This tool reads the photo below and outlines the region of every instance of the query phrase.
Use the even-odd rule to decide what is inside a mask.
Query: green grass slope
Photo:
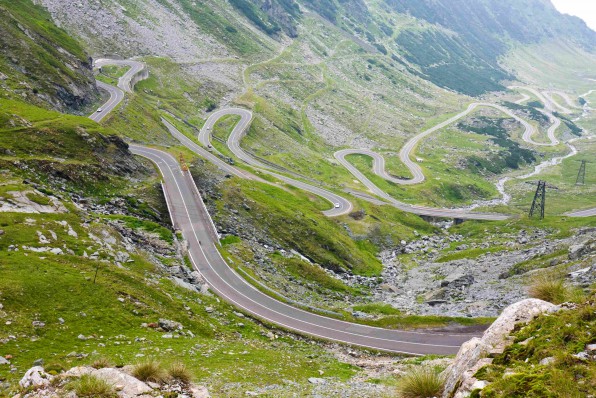
[[[492,382],[483,391],[472,393],[472,397],[525,397],[529,398],[540,397],[588,397],[596,391],[596,362],[588,358],[584,359],[576,355],[585,351],[587,345],[596,343],[593,333],[596,327],[596,304],[594,294],[586,302],[568,310],[564,310],[556,314],[542,315],[527,325],[513,332],[514,344],[495,357],[492,364],[480,369],[475,377]]]
[[[50,16],[44,9],[28,0],[17,1],[1,0],[0,5],[0,95],[5,98],[15,98],[24,99],[30,103],[63,111],[82,113],[99,97],[92,74],[90,59],[81,46],[53,23]]]
[[[339,362],[316,345],[311,345],[293,336],[269,329],[237,312],[217,298],[178,286],[170,278],[170,267],[185,267],[186,261],[176,254],[176,237],[168,228],[158,175],[135,160],[120,139],[109,137],[110,131],[85,118],[64,115],[14,101],[1,100],[0,105],[0,169],[0,205],[18,203],[17,194],[22,193],[33,203],[52,206],[55,212],[43,213],[0,211],[0,348],[2,355],[10,357],[10,365],[0,367],[1,395],[14,395],[18,390],[17,382],[36,359],[43,359],[47,369],[55,372],[106,357],[115,365],[131,364],[146,358],[156,358],[165,363],[183,361],[190,369],[196,382],[207,384],[213,396],[243,396],[245,390],[291,380],[307,392],[310,388],[307,379],[324,373],[342,381],[355,373],[355,369]],[[183,324],[182,331],[168,334],[148,325],[168,318]],[[118,211],[122,215],[104,215],[101,210],[90,211],[86,203],[96,206],[113,205],[124,200]],[[74,205],[68,196],[75,193],[84,197],[83,207]],[[123,229],[136,236],[134,245],[123,237]],[[116,258],[128,252],[127,262]],[[240,361],[244,371],[237,372]]]

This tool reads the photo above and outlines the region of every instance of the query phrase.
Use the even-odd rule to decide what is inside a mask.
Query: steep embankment
[[[48,13],[40,7],[33,4],[30,0],[16,1],[0,0],[0,91],[3,97],[24,100],[29,103],[66,112],[84,113],[89,106],[99,98],[92,72],[90,59],[80,45],[63,31],[54,25]]]
[[[307,393],[310,389],[308,378],[321,375],[320,369],[342,381],[355,372],[318,347],[269,330],[206,293],[205,282],[188,268],[176,236],[168,227],[169,222],[157,175],[129,152],[128,145],[111,130],[83,117],[62,114],[20,101],[1,98],[0,103],[0,273],[0,351],[0,395],[12,396],[19,392],[18,379],[37,360],[53,375],[73,366],[107,361],[117,365],[137,362],[142,356],[157,357],[164,363],[184,361],[194,377],[200,378],[223,396],[243,395],[247,388],[290,380]],[[41,62],[43,58],[30,60],[21,55],[18,62]],[[246,372],[237,372],[240,360],[245,364]],[[59,103],[59,97],[51,97],[49,103]],[[2,95],[11,94],[0,86]]]

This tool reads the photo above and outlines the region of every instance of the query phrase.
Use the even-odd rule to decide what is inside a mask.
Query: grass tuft
[[[133,376],[142,381],[158,383],[163,383],[167,378],[167,374],[162,366],[160,362],[153,360],[148,360],[150,361],[140,363],[135,366],[132,372]]]
[[[102,357],[97,359],[90,365],[95,369],[108,368],[112,366],[111,362],[108,358],[104,357]]]
[[[118,396],[114,387],[104,380],[92,375],[83,375],[82,377],[68,384],[68,388],[76,393],[76,396],[80,398],[114,398]]]
[[[432,398],[440,395],[443,389],[444,383],[444,379],[437,370],[426,367],[413,368],[413,369],[399,380],[397,390],[399,398]]]
[[[543,274],[535,278],[529,288],[529,295],[534,298],[550,302],[554,304],[560,304],[572,298],[572,291],[562,278],[549,274]]]
[[[169,377],[174,380],[187,384],[191,382],[192,376],[191,372],[187,368],[185,364],[181,362],[175,362],[169,366],[167,372]]]

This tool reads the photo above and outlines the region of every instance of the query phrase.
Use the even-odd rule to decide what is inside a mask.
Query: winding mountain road
[[[88,117],[94,121],[99,122],[105,118],[124,98],[125,92],[132,93],[134,84],[133,80],[146,68],[144,64],[140,62],[131,60],[121,60],[99,59],[94,61],[94,68],[99,68],[103,66],[111,65],[124,66],[130,68],[119,79],[117,87],[107,84],[98,80],[96,82],[98,87],[106,91],[110,94],[109,100],[93,114]]]
[[[537,130],[531,124],[514,114],[511,110],[499,105],[487,103],[471,103],[466,110],[439,124],[411,138],[402,148],[399,153],[399,158],[407,167],[413,176],[411,179],[402,179],[396,178],[388,174],[385,169],[385,161],[382,155],[370,150],[352,149],[340,150],[334,154],[337,160],[370,189],[370,185],[362,180],[362,173],[354,173],[355,168],[350,166],[350,163],[346,160],[346,156],[354,154],[359,154],[370,156],[373,160],[373,172],[377,175],[396,184],[407,185],[417,184],[422,182],[426,179],[420,166],[416,162],[412,161],[411,157],[415,149],[422,139],[435,132],[459,120],[472,112],[479,107],[488,107],[496,109],[505,114],[511,117],[524,126],[525,130],[522,137],[523,140],[531,144],[540,146],[545,145],[557,145],[559,142],[554,135],[555,130],[560,124],[559,118],[554,121],[548,133],[551,143],[547,144],[534,142],[531,137],[536,134]]]
[[[323,212],[327,216],[333,217],[347,214],[352,211],[353,207],[352,203],[343,197],[323,188],[294,179],[278,173],[270,169],[270,167],[249,155],[240,146],[240,140],[246,133],[250,125],[252,118],[252,113],[246,109],[238,108],[227,108],[214,113],[209,117],[200,131],[198,138],[200,143],[207,147],[212,147],[210,140],[214,125],[223,117],[229,115],[235,115],[240,116],[240,120],[234,127],[227,141],[227,146],[235,156],[249,165],[282,181],[288,184],[321,197],[332,203],[332,208]],[[213,147],[212,151],[217,151]]]
[[[218,251],[219,236],[190,173],[182,170],[178,162],[171,154],[157,149],[131,144],[130,149],[132,153],[149,159],[157,166],[163,178],[163,190],[174,227],[179,229],[188,243],[189,256],[195,269],[199,271],[216,294],[233,305],[260,319],[306,335],[383,351],[416,355],[439,354],[443,355],[456,353],[462,343],[478,333],[452,333],[433,330],[407,331],[385,329],[346,322],[305,311],[272,298],[256,289],[229,267]],[[227,114],[238,114],[241,118],[228,139],[228,145],[236,156],[251,165],[292,185],[298,186],[324,197],[333,193],[270,171],[266,166],[243,151],[239,144],[251,121],[253,115],[247,110],[225,109],[210,117],[200,135],[201,143],[209,145],[209,133],[218,119]],[[165,127],[184,144],[231,174],[250,179],[255,178],[252,174],[229,165],[182,134],[171,124],[164,120]],[[108,89],[111,97],[103,108],[111,110],[121,101],[124,95],[121,88]],[[439,211],[447,217],[454,217],[454,210],[432,209],[416,206],[404,205],[412,212],[422,211],[416,214]],[[369,181],[368,188],[390,202],[397,202]],[[339,202],[344,208],[335,206],[328,212],[339,211],[345,212],[351,202]],[[132,91],[134,82],[132,75],[120,79]],[[379,174],[385,171],[382,157],[377,157]],[[328,200],[333,203],[344,198],[329,195]],[[452,117],[445,125],[456,120]],[[358,172],[352,165],[352,173]],[[366,177],[361,175],[362,181],[367,181]],[[583,214],[594,210],[579,212]]]
[[[99,68],[106,66],[113,65],[123,67],[128,67],[129,69],[120,77],[117,85],[119,89],[127,93],[133,93],[134,85],[137,82],[133,81],[140,76],[140,80],[143,78],[141,72],[146,71],[146,65],[142,62],[131,60],[98,59],[94,61],[94,68]]]
[[[211,147],[211,133],[216,123],[223,117],[227,115],[235,115],[240,116],[240,120],[234,128],[227,140],[227,146],[236,157],[253,167],[291,185],[322,197],[334,204],[334,208],[323,213],[329,216],[334,216],[344,214],[352,210],[352,205],[350,201],[330,191],[317,187],[272,171],[269,166],[251,156],[241,148],[240,143],[248,128],[252,119],[252,113],[246,109],[238,108],[226,108],[210,115],[199,134],[198,139],[204,146]],[[385,200],[395,207],[407,212],[425,216],[485,220],[507,220],[508,215],[492,213],[478,213],[463,209],[443,209],[412,205],[406,204],[398,201],[387,194],[362,174],[343,157],[349,152],[340,151],[335,154],[336,159],[354,175],[372,192]],[[384,177],[384,158],[375,152],[369,151],[351,150],[355,153],[364,153],[370,156],[375,160],[376,170]],[[422,137],[410,141],[412,149]],[[421,134],[425,136],[441,127],[437,127]],[[458,119],[453,118],[442,124],[446,125]],[[457,116],[461,117],[476,107],[472,106],[468,111]],[[420,177],[424,181],[423,171],[419,167]]]
[[[228,302],[260,319],[306,335],[389,352],[404,353],[415,355],[438,354],[446,355],[456,353],[462,343],[478,333],[447,333],[428,331],[405,331],[384,329],[346,322],[312,313],[296,308],[272,298],[256,289],[229,267],[217,249],[217,233],[190,173],[182,171],[177,160],[171,155],[161,150],[130,144],[131,153],[147,158],[157,165],[163,177],[165,193],[172,220],[176,228],[181,231],[188,243],[189,256],[194,266],[202,275],[216,294]]]

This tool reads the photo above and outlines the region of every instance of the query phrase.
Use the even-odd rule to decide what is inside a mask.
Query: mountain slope
[[[548,0],[511,0],[496,2],[484,0],[473,1],[459,0],[416,1],[408,0],[387,0],[387,4],[398,13],[410,15],[431,25],[429,29],[410,29],[400,32],[396,39],[397,44],[406,52],[405,59],[421,68],[422,73],[439,86],[450,88],[468,94],[477,95],[487,91],[503,89],[499,81],[515,78],[499,66],[499,59],[506,54],[514,43],[532,44],[555,39],[566,40],[569,46],[577,46],[593,53],[596,48],[596,32],[591,30],[578,18],[560,14]]]
[[[0,0],[0,87],[5,97],[25,99],[29,102],[63,111],[81,113],[99,97],[91,69],[91,61],[80,45],[62,30],[56,27],[46,11],[27,0],[17,2],[5,0]]]

